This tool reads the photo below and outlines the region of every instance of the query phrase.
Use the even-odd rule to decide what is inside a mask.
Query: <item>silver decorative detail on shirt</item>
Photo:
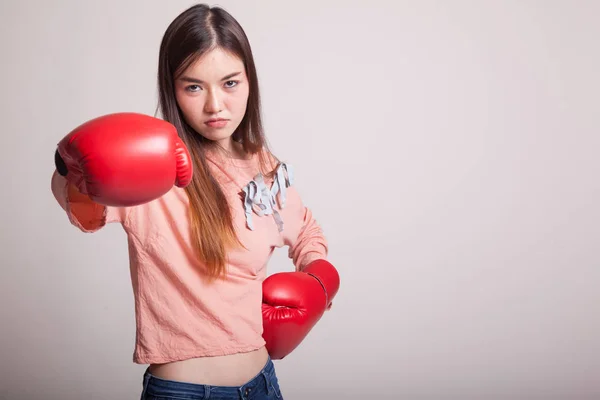
[[[281,163],[277,169],[274,181],[270,190],[266,186],[263,175],[259,172],[243,189],[245,194],[244,199],[244,207],[247,226],[250,230],[254,230],[254,226],[252,220],[252,212],[256,213],[258,216],[273,215],[278,227],[279,232],[283,231],[283,221],[279,213],[276,208],[277,204],[277,197],[279,194],[279,204],[281,209],[285,208],[286,198],[286,189],[293,184],[293,172],[291,166]]]

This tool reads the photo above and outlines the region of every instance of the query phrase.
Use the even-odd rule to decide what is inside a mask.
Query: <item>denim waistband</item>
[[[265,390],[269,392],[274,389],[271,383],[274,377],[275,373],[274,365],[271,358],[269,357],[264,367],[254,377],[244,384],[240,386],[221,386],[183,382],[169,380],[160,378],[153,375],[149,372],[149,367],[144,374],[142,400],[145,394],[151,395],[168,396],[188,396],[195,399],[203,399],[216,398],[228,396],[235,398],[245,399],[250,392],[254,392],[258,390]]]

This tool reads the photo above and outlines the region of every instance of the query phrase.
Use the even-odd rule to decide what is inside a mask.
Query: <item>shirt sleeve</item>
[[[283,231],[284,243],[289,246],[289,256],[292,260],[297,271],[301,271],[305,267],[311,262],[320,259],[326,259],[328,255],[328,243],[321,227],[314,216],[312,210],[305,206],[300,196],[294,187],[291,186],[287,188],[287,197],[286,211],[283,220],[285,225]]]
[[[82,194],[62,176],[55,170],[52,176],[51,183],[51,188],[54,196],[58,203],[68,216],[70,223],[84,232],[89,233],[96,232],[107,224],[117,222],[124,223],[127,217],[127,208],[123,207],[118,207],[106,206],[95,203],[87,196]]]

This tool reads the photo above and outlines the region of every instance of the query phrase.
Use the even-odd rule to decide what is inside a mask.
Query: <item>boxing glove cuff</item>
[[[315,278],[321,285],[326,295],[327,299],[326,305],[329,306],[336,295],[340,284],[340,278],[336,269],[332,264],[325,260],[319,259],[321,260],[316,260],[308,264],[302,271]]]

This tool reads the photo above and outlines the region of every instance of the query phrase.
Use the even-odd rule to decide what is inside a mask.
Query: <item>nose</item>
[[[205,104],[204,109],[205,107],[205,112],[211,114],[215,114],[222,111],[223,107],[222,100],[218,92],[214,90],[209,91]]]

